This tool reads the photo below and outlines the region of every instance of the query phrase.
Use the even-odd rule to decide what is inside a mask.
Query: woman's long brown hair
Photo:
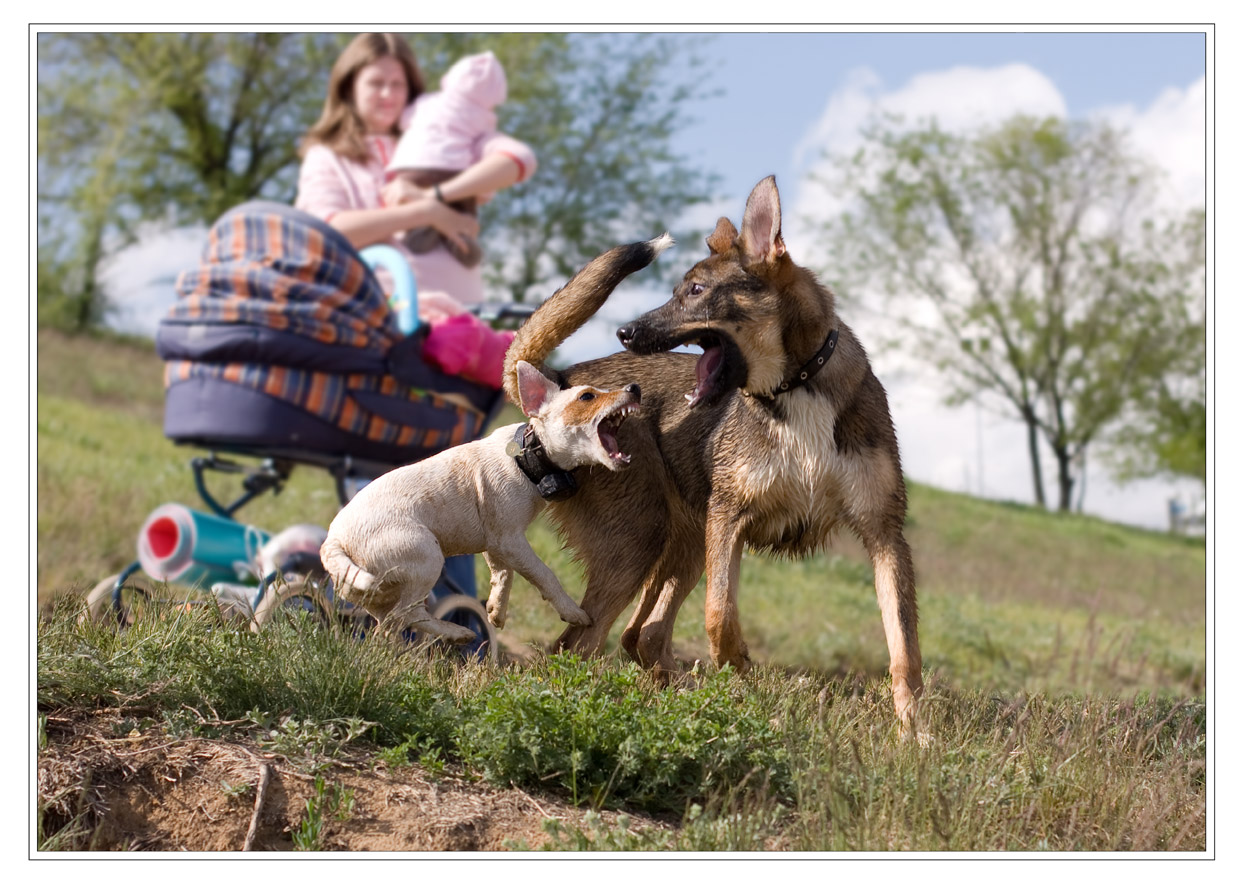
[[[368,161],[369,153],[364,138],[367,129],[355,110],[352,99],[355,78],[363,68],[385,57],[394,57],[403,67],[408,84],[408,93],[405,105],[411,103],[424,89],[423,79],[411,48],[400,35],[387,33],[363,33],[354,38],[342,51],[331,70],[327,94],[321,117],[309,130],[301,144],[301,156],[314,144],[323,144],[346,158],[362,163]],[[399,135],[398,121],[393,133]]]

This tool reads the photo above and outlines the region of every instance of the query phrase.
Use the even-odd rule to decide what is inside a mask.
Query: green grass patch
[[[690,800],[735,786],[770,789],[781,798],[793,793],[788,761],[778,733],[770,722],[771,706],[727,670],[708,677],[696,690],[661,691],[644,672],[604,661],[590,663],[564,655],[545,659],[526,669],[505,673],[474,698],[474,709],[459,728],[459,747],[463,757],[492,781],[534,787],[558,783],[576,801],[589,800],[596,806],[619,799],[651,811],[681,811]]]

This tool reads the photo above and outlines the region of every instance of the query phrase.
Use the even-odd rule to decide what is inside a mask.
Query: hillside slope
[[[1205,550],[1202,542],[1122,526],[1083,516],[1064,516],[912,485],[908,533],[917,561],[925,670],[954,684],[1039,690],[1202,693],[1205,680]],[[187,463],[196,452],[171,445],[161,434],[161,365],[149,342],[103,337],[69,337],[45,330],[38,335],[37,582],[39,601],[84,590],[134,559],[136,534],[147,512],[170,500],[201,508]],[[796,669],[875,676],[884,674],[887,658],[868,565],[853,538],[842,538],[829,555],[793,563],[748,556],[743,566],[742,617],[754,659]],[[332,483],[325,474],[301,468],[281,495],[256,501],[241,517],[270,531],[301,522],[327,524],[337,508]],[[506,635],[514,645],[547,642],[562,626],[532,589],[519,580]],[[576,597],[582,580],[548,527],[540,522],[529,531],[535,547]],[[701,589],[695,591],[681,612],[676,633],[678,649],[687,660],[704,654]]]

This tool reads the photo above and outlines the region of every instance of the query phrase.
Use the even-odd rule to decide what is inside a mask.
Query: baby
[[[401,178],[423,188],[435,187],[435,196],[441,199],[437,186],[480,160],[482,143],[496,131],[497,120],[494,108],[506,99],[507,87],[504,70],[493,54],[488,52],[463,57],[440,80],[441,91],[420,95],[406,113],[411,120],[387,169],[388,178]],[[403,240],[408,249],[417,254],[428,252],[442,243],[455,258],[468,268],[477,265],[483,255],[475,239],[464,249],[429,226],[408,231]],[[448,203],[450,207],[468,214],[476,214],[476,200],[471,198]]]

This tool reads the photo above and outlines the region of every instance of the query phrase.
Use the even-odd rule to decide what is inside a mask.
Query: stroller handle
[[[386,244],[377,244],[362,249],[359,253],[361,260],[373,271],[382,268],[388,272],[394,283],[394,291],[389,298],[390,307],[395,316],[401,332],[406,336],[414,333],[420,326],[417,303],[418,293],[415,277],[409,264],[398,250]]]
[[[390,296],[389,302],[397,320],[401,332],[407,336],[416,331],[421,324],[418,314],[418,288],[411,267],[400,251],[387,244],[376,244],[360,250],[359,254],[362,260],[372,271],[381,268],[386,270],[394,280],[395,290]],[[503,320],[525,320],[537,309],[533,304],[513,303],[484,303],[470,307],[469,311],[488,323]]]
[[[470,307],[469,311],[484,321],[493,322],[498,320],[527,319],[536,309],[536,305],[525,303],[483,303]]]

